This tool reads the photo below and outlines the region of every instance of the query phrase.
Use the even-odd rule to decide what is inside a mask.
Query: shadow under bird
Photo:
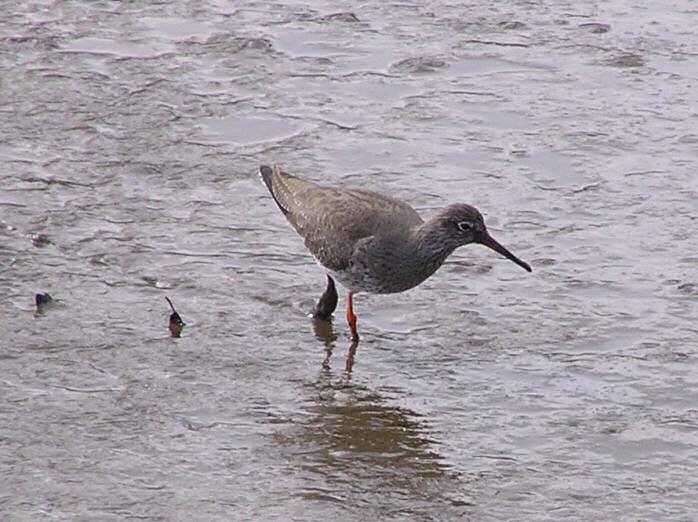
[[[424,221],[414,209],[405,202],[375,192],[359,189],[341,189],[323,186],[283,172],[278,166],[271,167],[264,165],[260,167],[260,176],[287,220],[304,240],[307,248],[328,273],[349,290],[346,315],[353,339],[358,340],[357,318],[353,310],[353,295],[360,292],[384,294],[401,292],[417,286],[433,274],[456,248],[472,243],[482,244],[497,252],[531,273],[530,265],[518,258],[493,238],[487,230],[481,213],[472,206],[460,203],[452,204],[444,208],[428,221]]]

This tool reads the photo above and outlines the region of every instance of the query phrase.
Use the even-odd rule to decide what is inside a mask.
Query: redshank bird
[[[305,245],[321,265],[348,290],[346,315],[353,339],[358,341],[357,318],[353,310],[353,295],[359,292],[383,294],[401,292],[417,286],[433,274],[456,248],[472,243],[480,243],[499,253],[530,272],[530,265],[518,258],[493,238],[487,230],[481,213],[475,207],[460,203],[452,204],[444,208],[428,221],[424,221],[412,207],[403,201],[371,191],[359,189],[339,189],[320,185],[283,172],[278,166],[271,167],[264,165],[260,167],[260,175],[276,203],[292,226],[305,241]],[[335,292],[331,276],[328,280],[328,291]],[[318,308],[326,315],[328,307],[318,304]]]

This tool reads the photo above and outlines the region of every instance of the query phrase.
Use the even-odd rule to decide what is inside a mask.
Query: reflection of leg
[[[357,330],[357,317],[353,311],[353,294],[349,292],[347,302],[347,311],[346,313],[347,317],[347,321],[349,325],[352,336],[352,340],[357,341],[359,340],[359,336]]]
[[[345,366],[345,371],[349,374],[351,374],[353,368],[354,360],[357,349],[359,342],[358,338],[352,340],[349,350]]]
[[[329,369],[329,363],[332,353],[334,342],[338,336],[334,332],[332,323],[326,320],[320,319],[313,317],[312,321],[314,333],[317,339],[318,339],[324,342],[326,356],[322,364],[323,368]]]
[[[338,297],[334,281],[328,273],[327,278],[327,287],[318,302],[313,312],[313,318],[331,322],[332,315],[336,308],[337,307]]]

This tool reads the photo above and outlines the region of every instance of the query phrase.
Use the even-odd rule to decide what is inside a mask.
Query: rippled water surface
[[[698,122],[696,6],[691,0],[580,2],[255,2],[249,1],[167,2],[53,1],[3,2],[0,20],[0,385],[0,512],[3,520],[600,520],[695,520],[698,515]],[[341,303],[332,332],[315,332],[307,314],[324,288],[324,276],[256,177],[259,163],[280,163],[288,171],[326,184],[367,187],[404,198],[426,215],[452,201],[470,202],[482,210],[494,236],[534,267],[532,275],[478,245],[461,248],[428,282],[404,294],[357,297],[361,337],[351,373],[344,369],[350,343]],[[168,295],[187,324],[180,340],[167,336]],[[36,292],[49,292],[58,302],[35,316]]]

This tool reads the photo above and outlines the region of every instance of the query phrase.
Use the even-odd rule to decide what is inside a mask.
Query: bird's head
[[[530,265],[517,257],[492,237],[486,228],[482,214],[473,206],[465,204],[452,204],[445,208],[439,217],[440,222],[450,240],[458,246],[463,246],[472,243],[479,243],[499,253],[528,271],[532,271]]]

